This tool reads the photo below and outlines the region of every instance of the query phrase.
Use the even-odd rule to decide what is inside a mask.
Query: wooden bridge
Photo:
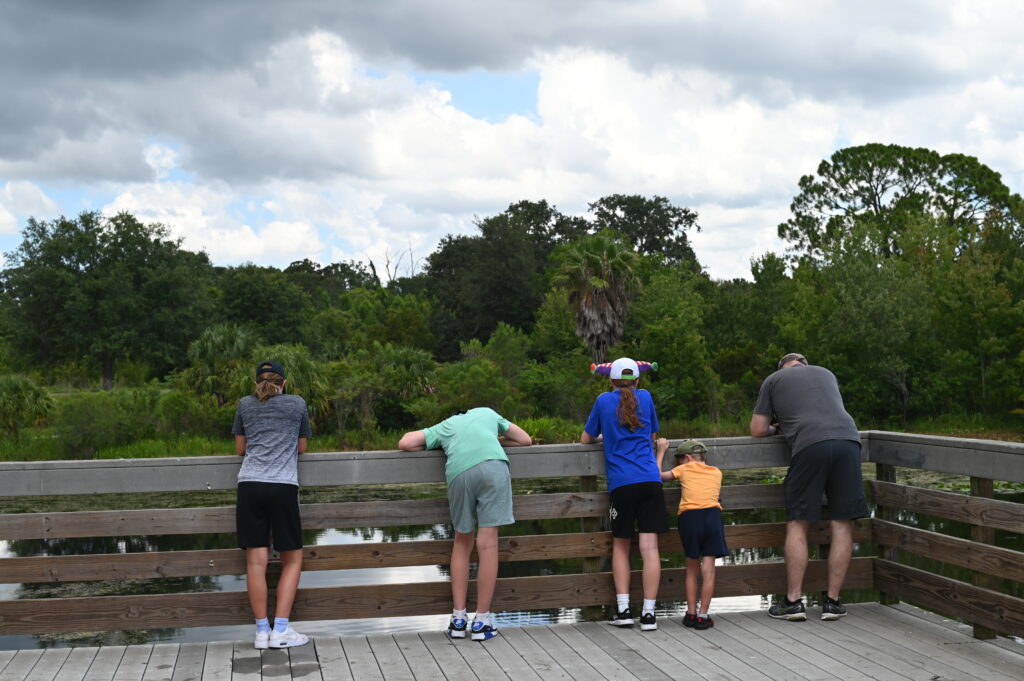
[[[282,677],[329,679],[602,679],[726,678],[775,679],[1024,679],[1024,660],[1007,639],[992,639],[998,632],[1024,637],[1024,553],[995,546],[995,532],[1024,535],[1024,505],[992,499],[994,481],[1024,482],[1024,445],[869,431],[862,433],[864,460],[875,465],[875,479],[866,482],[877,512],[855,526],[855,542],[875,544],[877,552],[853,559],[846,587],[879,591],[882,604],[860,604],[838,622],[779,623],[760,613],[718,614],[715,630],[697,633],[669,619],[653,635],[588,623],[502,629],[502,636],[483,644],[447,641],[438,633],[317,638],[310,647],[257,654],[248,642],[10,651],[0,652],[0,679],[112,679],[208,679]],[[521,526],[537,519],[576,519],[578,531],[502,537],[502,562],[577,558],[578,573],[503,577],[498,582],[495,611],[597,606],[613,602],[611,575],[601,571],[601,560],[610,554],[610,538],[598,525],[607,511],[607,494],[595,489],[604,464],[599,446],[549,445],[509,450],[513,478],[555,478],[572,483],[573,491],[515,496],[515,514]],[[251,624],[244,592],[211,592],[0,600],[0,635]],[[0,497],[221,490],[234,488],[239,459],[233,457],[0,464]],[[22,584],[245,574],[244,556],[236,549],[80,555],[36,556],[0,559],[0,583]],[[203,508],[113,510],[0,514],[1,540],[227,533],[234,531],[233,506]],[[451,608],[449,584],[441,582],[300,588],[293,621],[440,614]],[[442,453],[357,452],[303,455],[299,479],[304,488],[444,481]],[[304,529],[385,527],[447,523],[444,498],[306,504],[302,508]],[[442,539],[306,547],[306,571],[446,564],[452,542]],[[724,469],[785,467],[789,455],[782,439],[709,438],[710,461]],[[770,594],[784,591],[784,565],[777,560],[720,566],[715,590],[719,596]],[[780,508],[783,496],[779,484],[725,486],[721,499],[728,510]],[[782,546],[784,523],[729,524],[726,535],[732,549]],[[898,482],[907,468],[963,475],[970,479],[970,494],[923,489]],[[805,586],[808,594],[824,589],[828,533],[824,524],[812,529],[820,557],[811,561]],[[913,526],[919,513],[969,524],[970,539]],[[660,594],[665,601],[681,599],[683,568],[664,569]],[[972,623],[973,630],[912,607],[907,602]],[[665,554],[680,552],[678,537],[670,532],[660,539]],[[665,491],[667,510],[675,511],[679,490]],[[634,579],[634,597],[639,597],[639,574]]]

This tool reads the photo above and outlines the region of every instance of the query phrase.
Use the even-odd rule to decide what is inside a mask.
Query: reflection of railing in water
[[[852,589],[877,588],[887,600],[901,598],[975,623],[978,635],[989,635],[988,629],[1024,635],[1024,600],[989,588],[994,577],[1024,582],[1024,553],[991,546],[991,530],[1024,533],[1024,505],[990,499],[993,480],[1024,482],[1024,445],[871,431],[862,434],[865,460],[876,463],[878,480],[867,483],[879,510],[876,518],[857,521],[854,540],[882,545],[884,556],[853,558],[845,587]],[[0,634],[135,629],[250,623],[251,619],[244,591],[0,601]],[[234,488],[238,457],[172,459],[0,464],[0,496],[206,490]],[[236,549],[0,559],[0,582],[32,583],[244,574],[244,555]],[[0,539],[217,533],[234,531],[234,507],[18,514],[0,515]],[[299,589],[293,618],[310,620],[439,614],[450,608],[450,586],[445,582]],[[299,461],[302,486],[362,485],[444,481],[442,453],[359,452],[304,455]],[[501,578],[493,607],[502,611],[604,605],[614,600],[610,574],[592,571],[593,561],[582,561],[581,573]],[[445,498],[303,505],[304,529],[386,527],[447,523],[448,512]],[[447,539],[306,547],[305,571],[445,564],[452,544]],[[549,445],[509,450],[513,478],[572,477],[592,487],[592,476],[602,473],[603,459],[599,445]],[[601,558],[610,555],[610,537],[606,532],[585,532],[503,537],[500,546],[501,561]],[[514,499],[516,519],[599,518],[607,512],[607,494],[601,491],[519,495]],[[706,440],[711,448],[710,462],[727,470],[786,466],[789,452],[781,439],[723,438]],[[782,592],[785,584],[784,564],[776,561],[719,567],[715,594],[729,596]],[[896,466],[972,476],[972,496],[916,488],[894,483]],[[781,484],[727,486],[721,500],[728,510],[781,508]],[[729,524],[726,537],[732,549],[782,546],[785,523]],[[969,541],[896,523],[896,511],[903,509],[966,522],[977,528]],[[972,570],[973,585],[900,564],[900,552],[909,552]],[[804,589],[810,593],[825,589],[825,561],[816,559],[809,566]],[[663,593],[680,593],[684,569],[665,569],[662,576]],[[680,552],[678,536],[673,531],[660,537],[662,552]],[[811,542],[824,545],[829,540],[826,523],[812,527]],[[678,503],[679,488],[665,489],[666,509],[673,513]],[[639,597],[639,574],[632,589]]]

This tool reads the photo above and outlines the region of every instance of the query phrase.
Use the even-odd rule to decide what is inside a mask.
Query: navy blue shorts
[[[724,557],[730,553],[726,544],[722,517],[720,509],[712,507],[685,511],[678,516],[678,530],[685,554],[689,559],[698,559],[704,556]]]

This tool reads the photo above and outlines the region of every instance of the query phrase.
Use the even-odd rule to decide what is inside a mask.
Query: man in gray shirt
[[[808,561],[807,535],[810,523],[820,521],[822,493],[827,495],[831,535],[831,544],[828,557],[828,593],[821,612],[821,620],[835,620],[847,613],[839,598],[852,555],[852,520],[866,516],[867,508],[861,473],[860,436],[853,419],[845,410],[836,378],[826,367],[809,366],[803,355],[790,352],[779,361],[778,370],[765,379],[760,389],[750,425],[751,436],[764,437],[780,433],[786,437],[791,449],[791,463],[784,482],[787,523],[785,547],[788,588],[787,596],[768,610],[772,618],[800,621],[807,619],[802,597],[802,584]]]

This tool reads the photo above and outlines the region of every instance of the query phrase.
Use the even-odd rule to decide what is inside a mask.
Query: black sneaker
[[[614,626],[625,627],[630,627],[634,624],[634,620],[628,607],[624,610],[618,612],[608,623]]]
[[[714,627],[714,622],[710,615],[700,615],[696,617],[696,622],[693,627],[698,630],[705,630]]]
[[[842,605],[840,601],[827,596],[825,601],[822,605],[821,614],[821,620],[828,621],[834,621],[847,614],[846,608]]]
[[[785,597],[784,597],[769,608],[768,613],[770,617],[777,619],[785,619],[791,621],[806,621],[806,611],[802,598],[792,603]]]
[[[691,628],[695,627],[697,620],[697,616],[695,613],[691,613],[687,612],[684,615],[682,622],[685,627]]]
[[[641,631],[652,631],[657,629],[656,616],[652,611],[648,613],[642,613],[640,620],[640,627]]]

